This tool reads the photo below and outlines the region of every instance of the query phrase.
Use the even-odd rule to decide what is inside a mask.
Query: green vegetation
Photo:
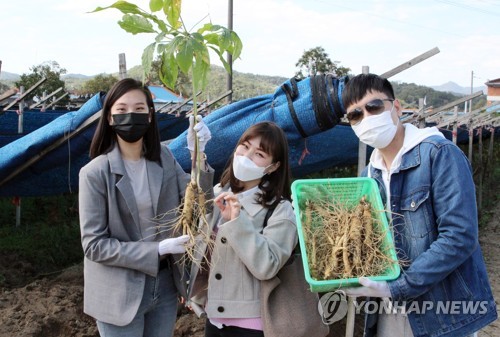
[[[118,78],[113,75],[100,74],[85,82],[82,92],[84,94],[89,94],[93,95],[101,91],[105,92],[109,91],[114,84],[118,82]]]
[[[36,96],[42,99],[44,91],[48,95],[61,87],[62,87],[62,93],[65,93],[65,82],[61,79],[61,75],[65,74],[66,70],[60,67],[58,63],[54,61],[46,62],[39,65],[31,67],[31,73],[21,75],[19,81],[15,82],[15,86],[19,88],[23,85],[26,91],[43,78],[47,80],[34,90],[28,97],[29,98]],[[60,102],[60,104],[64,104],[68,102],[69,98],[65,97]]]
[[[32,277],[37,275],[51,273],[82,262],[83,258],[83,252],[81,248],[77,206],[77,194],[71,194],[58,196],[21,198],[21,225],[16,228],[16,209],[12,202],[12,198],[0,198],[0,257],[4,259],[8,256],[14,256],[16,260],[27,261],[33,266]],[[0,287],[6,278],[0,269]]]
[[[351,70],[350,68],[339,66],[340,61],[332,61],[328,55],[325,51],[323,47],[318,46],[314,48],[304,51],[304,53],[295,65],[299,69],[296,73],[296,77],[302,79],[311,75],[325,74],[329,73],[334,74],[338,77],[348,75]]]

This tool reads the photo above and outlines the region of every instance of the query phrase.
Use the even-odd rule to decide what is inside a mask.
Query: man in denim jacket
[[[473,336],[477,331],[497,318],[497,309],[492,294],[478,238],[478,221],[474,185],[470,163],[458,147],[446,139],[435,127],[421,129],[400,122],[401,106],[394,96],[393,88],[388,80],[372,74],[362,74],[349,79],[343,91],[342,96],[348,119],[359,140],[374,148],[369,164],[362,174],[377,181],[391,224],[398,257],[402,263],[402,274],[395,280],[387,282],[377,282],[360,277],[362,287],[345,289],[349,296],[368,296],[382,304],[392,303],[396,310],[380,310],[375,314],[366,315],[365,336],[454,336]]]

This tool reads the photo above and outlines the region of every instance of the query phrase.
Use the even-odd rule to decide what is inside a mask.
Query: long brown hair
[[[102,113],[92,140],[90,148],[90,158],[93,159],[99,155],[107,153],[111,151],[117,141],[117,135],[109,123],[109,118],[111,113],[111,109],[114,103],[123,95],[132,90],[141,90],[145,95],[150,117],[150,124],[149,128],[144,136],[143,141],[144,155],[146,159],[159,162],[161,149],[160,137],[155,115],[155,109],[154,104],[150,90],[139,81],[131,78],[126,78],[117,82],[107,93],[103,104]]]
[[[262,192],[255,201],[265,207],[275,206],[281,199],[291,200],[290,183],[291,176],[288,155],[288,142],[285,133],[278,125],[273,122],[265,121],[253,125],[246,130],[240,138],[233,153],[229,159],[221,176],[220,185],[224,186],[229,183],[232,191],[236,193],[242,191],[243,187],[240,182],[234,175],[232,161],[233,163],[234,152],[239,145],[255,137],[261,137],[260,147],[265,152],[273,157],[273,163],[280,162],[279,167],[273,172],[263,176],[259,185]],[[275,199],[274,203],[270,203]]]

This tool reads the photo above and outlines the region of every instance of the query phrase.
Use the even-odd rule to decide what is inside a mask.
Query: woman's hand
[[[239,202],[238,197],[234,194],[230,192],[223,192],[218,196],[214,199],[215,203],[219,208],[221,212],[222,217],[226,220],[232,220],[238,217],[240,212],[241,206]]]

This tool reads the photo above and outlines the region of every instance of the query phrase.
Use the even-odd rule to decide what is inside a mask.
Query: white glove
[[[194,117],[192,114],[189,118],[189,126],[187,136],[187,146],[190,151],[194,151],[195,139],[195,132],[198,139],[198,146],[200,152],[204,152],[206,143],[211,139],[211,133],[207,126],[200,115],[197,115],[197,122],[194,126]]]
[[[165,239],[159,242],[159,246],[158,249],[159,255],[172,254],[180,254],[185,252],[186,251],[185,244],[189,241],[190,237],[187,235],[183,235],[178,237]]]
[[[359,287],[345,288],[341,289],[349,296],[357,297],[361,296],[368,297],[392,297],[390,292],[389,287],[386,281],[373,281],[365,277],[359,277],[359,283],[363,286]]]

